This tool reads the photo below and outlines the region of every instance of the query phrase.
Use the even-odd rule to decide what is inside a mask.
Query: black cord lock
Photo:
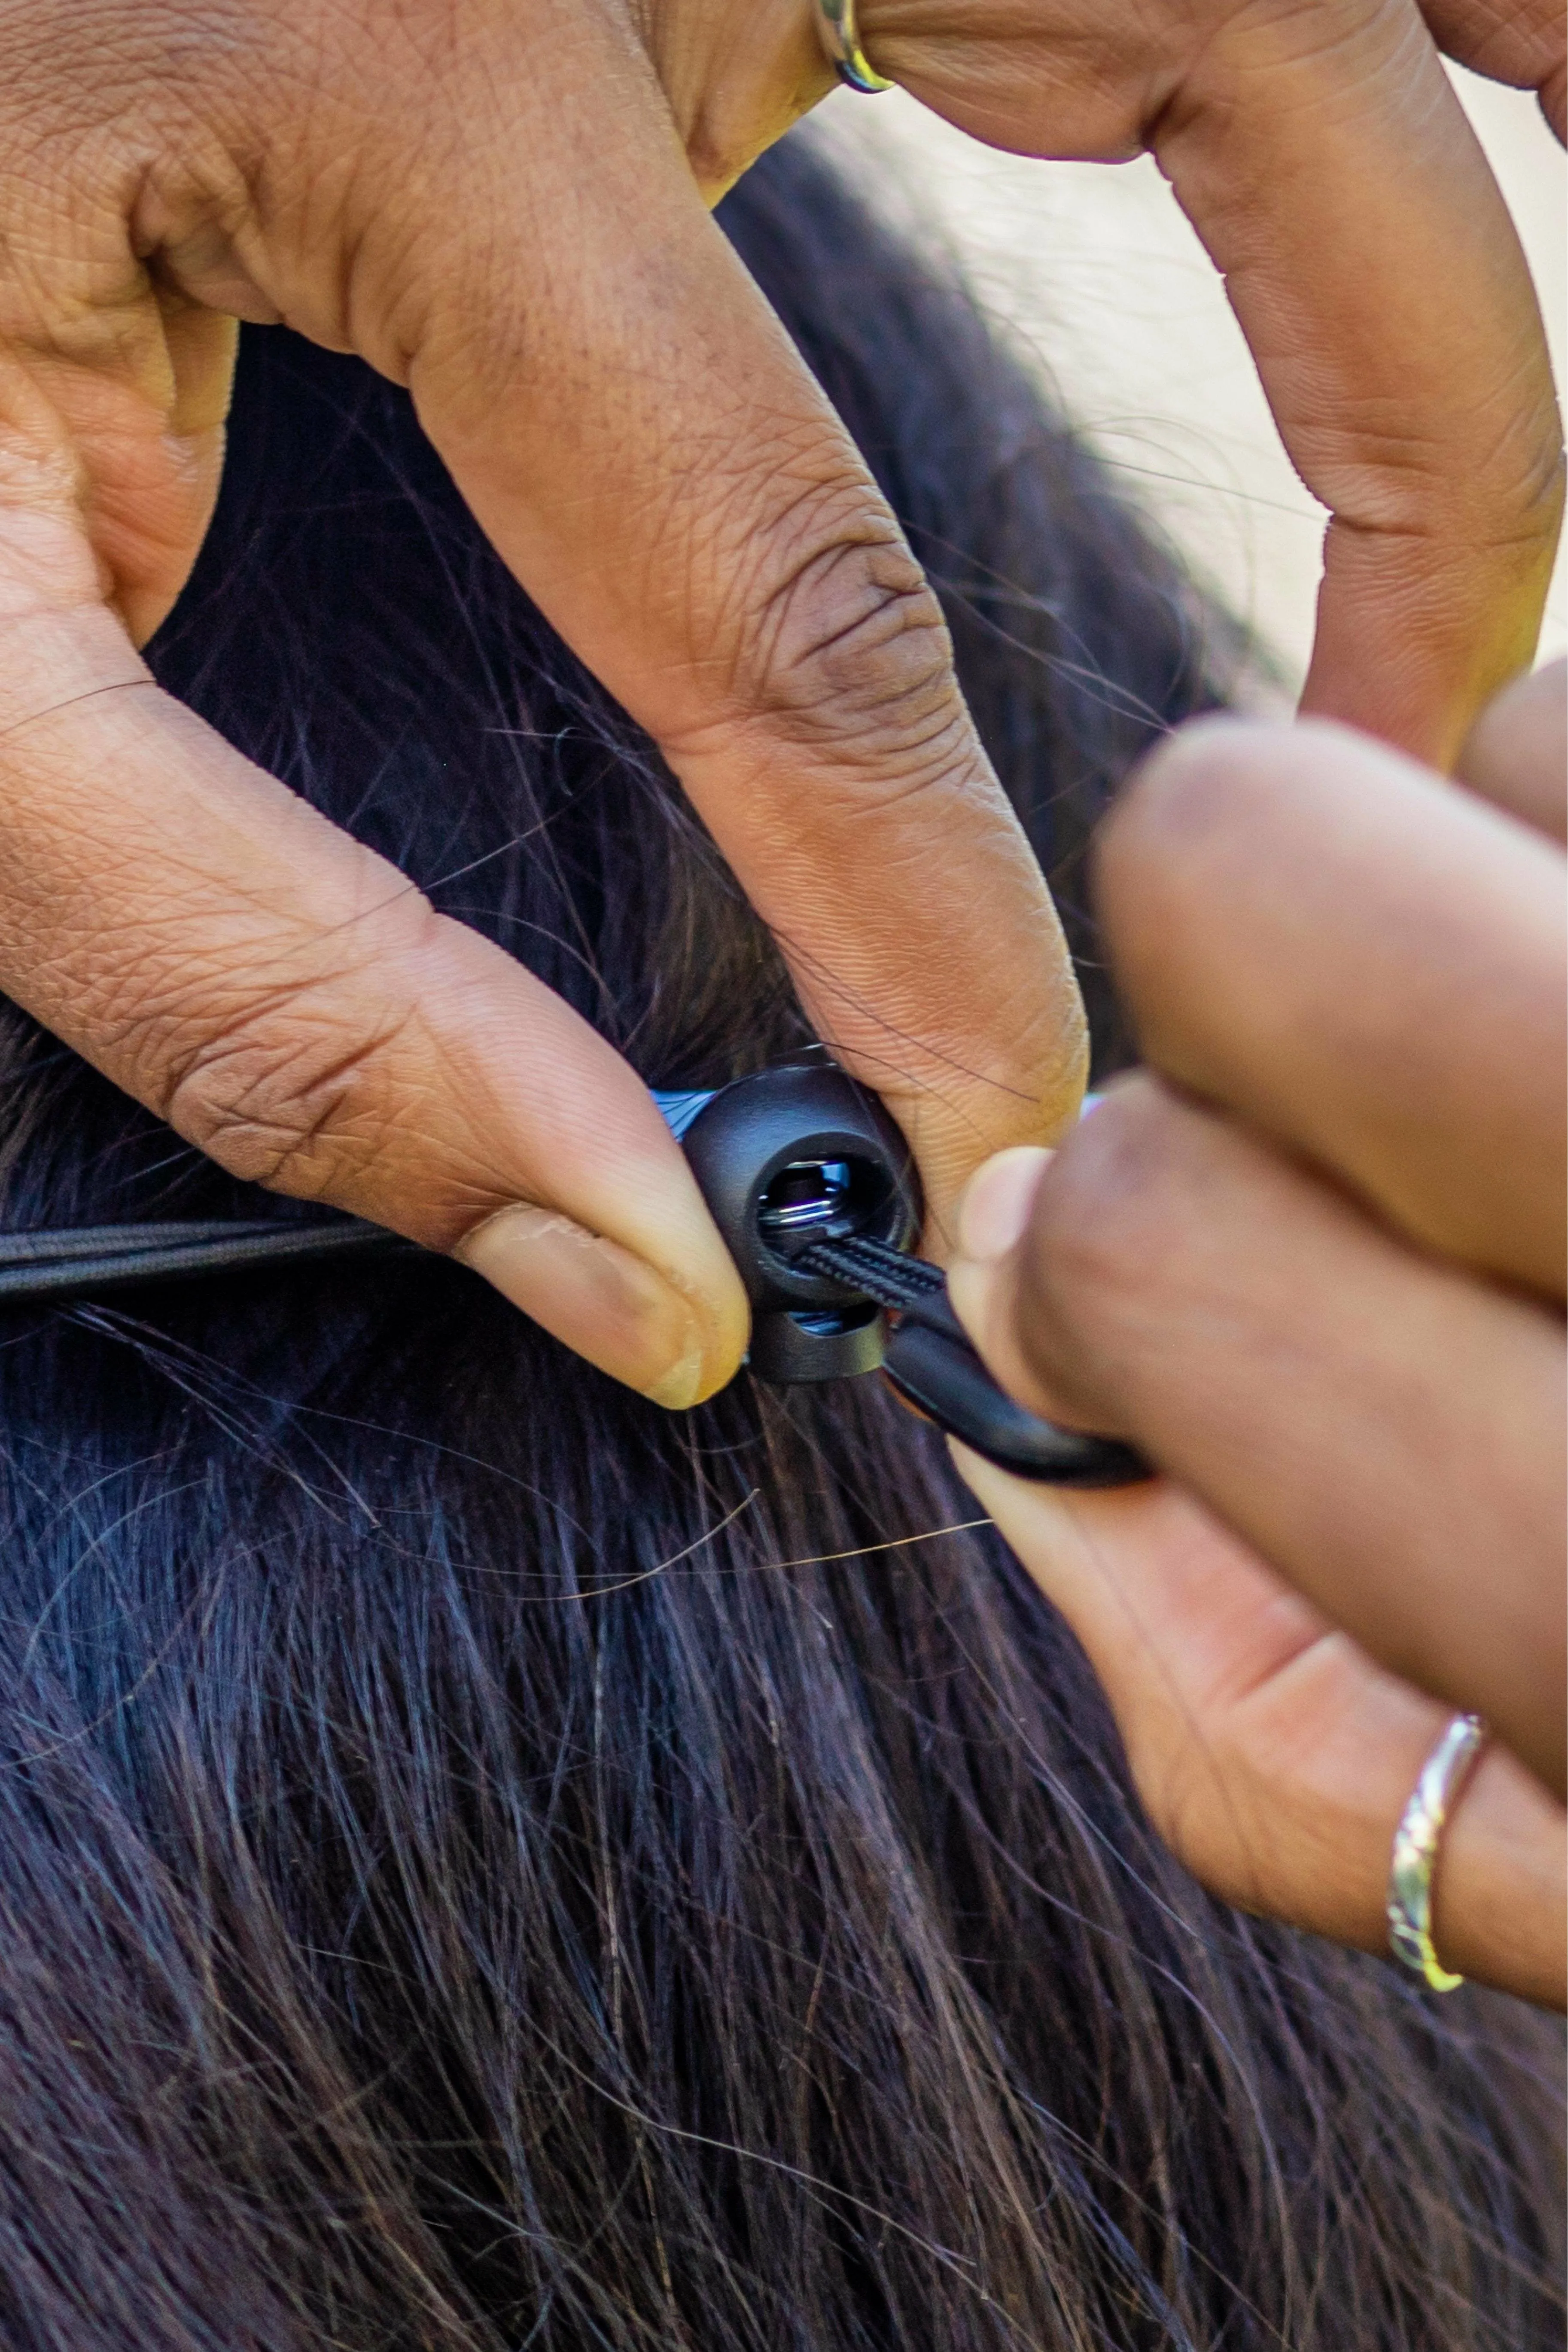
[[[916,1182],[907,1144],[879,1102],[816,1048],[710,1094],[657,1095],[747,1287],[753,1316],[750,1365],[758,1377],[778,1384],[819,1381],[883,1369],[900,1393],[942,1429],[995,1464],[1033,1480],[1084,1487],[1117,1486],[1148,1477],[1150,1465],[1121,1441],[1063,1428],[1034,1415],[1007,1397],[984,1367],[953,1313],[941,1269],[908,1254],[919,1224]]]

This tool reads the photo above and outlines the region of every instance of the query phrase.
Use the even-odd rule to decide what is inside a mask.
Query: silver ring
[[[816,0],[816,23],[822,44],[842,83],[864,94],[875,94],[892,89],[896,85],[878,73],[867,58],[860,44],[857,20],[856,0]]]
[[[1444,1826],[1461,1792],[1486,1736],[1486,1723],[1477,1715],[1461,1715],[1453,1719],[1427,1759],[1394,1834],[1387,1893],[1390,1952],[1433,1990],[1448,1991],[1463,1983],[1463,1978],[1444,1969],[1438,1959],[1431,1935],[1433,1881]]]

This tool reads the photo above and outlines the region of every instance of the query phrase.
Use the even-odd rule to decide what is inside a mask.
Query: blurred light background
[[[871,100],[837,92],[817,116],[827,140],[867,167],[895,214],[942,228],[987,310],[1009,321],[1031,345],[1068,409],[1165,525],[1192,564],[1264,638],[1293,691],[1305,673],[1320,568],[1322,510],[1303,488],[1285,456],[1217,277],[1151,159],[1119,166],[1026,161],[983,149],[897,91]],[[1512,211],[1535,278],[1560,386],[1564,373],[1565,160],[1532,99],[1455,68],[1453,78]],[[1541,648],[1544,656],[1568,646],[1568,581],[1561,554]]]

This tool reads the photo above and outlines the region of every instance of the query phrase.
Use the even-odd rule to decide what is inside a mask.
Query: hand
[[[866,53],[878,68],[963,130],[1019,153],[1113,161],[1150,150],[1224,278],[1289,452],[1307,487],[1331,509],[1317,637],[1302,708],[1362,725],[1447,770],[1485,699],[1531,659],[1562,508],[1562,435],[1533,293],[1500,194],[1440,65],[1436,42],[1489,76],[1538,89],[1563,136],[1564,20],[1553,0],[1424,0],[1429,35],[1410,0],[858,0]]]
[[[831,80],[801,5],[689,11],[660,89],[637,10],[610,0],[0,0],[0,987],[235,1173],[350,1209],[464,1258],[582,1353],[670,1405],[689,1403],[732,1373],[746,1337],[744,1296],[680,1156],[640,1084],[599,1038],[508,958],[448,920],[153,688],[132,648],[171,606],[199,543],[216,490],[236,318],[282,320],[404,382],[476,513],[537,600],[661,744],[787,954],[816,1025],[905,1119],[938,1214],[988,1144],[1056,1132],[1082,1089],[1082,1014],[1047,890],[958,698],[939,612],[864,467],[708,213],[704,199]]]
[[[1515,88],[1537,91],[1542,111],[1561,143],[1568,138],[1568,33],[1553,0],[1420,0],[1423,15],[1442,52],[1475,72]]]
[[[317,0],[0,0],[8,74],[1,98],[0,614],[8,639],[0,732],[0,986],[232,1170],[455,1249],[585,1355],[673,1404],[721,1384],[743,1342],[742,1294],[679,1156],[629,1073],[514,965],[449,924],[151,688],[132,649],[173,602],[200,540],[217,478],[234,317],[280,319],[404,380],[473,509],[544,610],[659,742],[787,955],[818,1030],[885,1095],[913,1140],[936,1220],[985,1150],[1060,1131],[1081,1084],[1082,1024],[1049,901],[958,701],[936,607],[866,473],[704,207],[829,81],[803,0],[362,0],[324,11]],[[1325,339],[1321,289],[1272,247],[1259,269],[1286,309],[1244,309],[1278,399],[1289,383],[1279,318],[1313,353],[1298,452],[1373,556],[1333,575],[1324,625],[1342,643],[1385,609],[1401,682],[1378,718],[1390,732],[1441,742],[1531,636],[1557,490],[1538,326],[1509,227],[1465,132],[1423,65],[1407,106],[1381,66],[1352,128],[1279,193],[1230,145],[1242,211],[1312,221],[1356,298]],[[1151,136],[1174,83],[1166,59],[1120,87]],[[1405,236],[1402,301],[1365,297],[1370,247]],[[1345,143],[1377,166],[1347,183],[1373,208],[1352,237],[1338,192]],[[1392,383],[1412,471],[1368,436]],[[1261,77],[1289,121],[1302,71],[1287,58]],[[1334,656],[1326,689],[1365,716],[1354,663]],[[1197,16],[1169,37],[1206,55],[1216,26]],[[980,45],[1009,70],[1015,26]],[[1432,331],[1458,308],[1465,327],[1452,351]],[[1273,99],[1258,114],[1268,143],[1283,131]],[[1386,196],[1409,179],[1409,218]]]
[[[1148,1797],[1177,1843],[1222,1890],[1361,1941],[1373,1935],[1375,1861],[1447,1709],[1476,1709],[1550,1790],[1563,1787],[1563,880],[1564,674],[1561,666],[1517,687],[1484,718],[1464,756],[1467,793],[1339,730],[1205,724],[1150,760],[1105,831],[1099,878],[1110,946],[1152,1067],[1113,1090],[1058,1153],[1009,1152],[976,1175],[962,1204],[952,1297],[994,1372],[1040,1410],[1135,1436],[1174,1483],[1062,1504],[973,1469],[974,1486],[1079,1631],[1107,1681]],[[1358,1895],[1326,1873],[1310,1826],[1363,1800]],[[1561,1832],[1497,1753],[1490,1771],[1533,1850]],[[1502,1980],[1496,1949],[1476,1969]]]

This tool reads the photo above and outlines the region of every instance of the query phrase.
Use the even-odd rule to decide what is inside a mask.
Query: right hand
[[[861,463],[705,210],[748,161],[831,85],[800,0],[0,0],[0,987],[230,1169],[458,1251],[543,1324],[617,1375],[675,1405],[721,1384],[744,1344],[744,1299],[681,1159],[637,1082],[586,1024],[153,690],[132,648],[168,610],[193,560],[216,492],[235,318],[280,319],[403,381],[476,515],[547,614],[660,744],[785,953],[816,1026],[905,1123],[939,1226],[969,1170],[994,1150],[1060,1133],[1082,1086],[1082,1020],[1049,899],[958,698],[937,607]],[[1509,224],[1415,19],[1393,0],[1321,0],[1317,12],[1217,0],[1148,11],[876,0],[866,37],[918,93],[985,135],[1053,152],[1159,151],[1230,278],[1287,436],[1307,478],[1337,508],[1314,696],[1438,756],[1532,635],[1556,513],[1558,452],[1538,321]],[[1027,101],[1021,118],[974,105],[974,58]]]
[[[1391,1837],[1423,1761],[1455,1709],[1485,1714],[1496,1734],[1444,1837],[1436,1938],[1447,1965],[1558,2006],[1563,2001],[1563,801],[1568,717],[1562,666],[1518,684],[1487,713],[1464,753],[1465,793],[1342,730],[1200,725],[1148,761],[1102,837],[1099,893],[1110,951],[1152,1069],[1118,1086],[1058,1155],[1011,1152],[976,1177],[962,1206],[952,1297],[997,1376],[1035,1408],[1134,1437],[1168,1475],[1121,1493],[1052,1496],[965,1457],[964,1475],[1081,1640],[1106,1687],[1151,1815],[1197,1876],[1230,1900],[1377,1950]]]

